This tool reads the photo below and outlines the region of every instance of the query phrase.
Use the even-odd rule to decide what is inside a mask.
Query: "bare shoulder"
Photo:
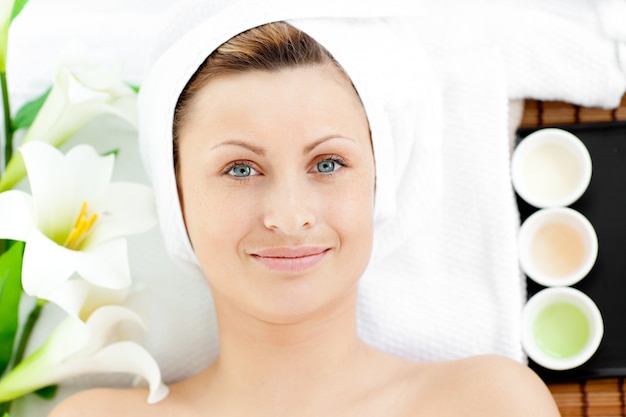
[[[420,384],[423,392],[429,392],[429,398],[434,399],[430,403],[434,411],[439,411],[438,415],[457,414],[461,411],[463,415],[526,417],[535,416],[556,417],[560,415],[553,398],[547,387],[531,369],[520,363],[510,359],[493,355],[486,355],[448,362],[433,364],[425,369]],[[447,412],[440,413],[443,403]]]
[[[123,417],[127,416],[154,415],[154,409],[149,409],[146,400],[148,391],[136,389],[90,389],[78,393],[66,399],[53,409],[48,417],[95,417],[116,416]]]

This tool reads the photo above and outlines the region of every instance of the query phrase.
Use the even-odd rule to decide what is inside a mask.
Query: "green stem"
[[[0,416],[4,416],[9,414],[12,403],[13,402],[6,402],[0,404]]]
[[[4,136],[5,142],[4,147],[5,157],[4,166],[6,167],[13,154],[13,132],[8,88],[6,72],[0,72],[0,88],[2,91],[2,98],[4,122]]]
[[[23,359],[28,342],[36,324],[41,314],[41,312],[47,301],[45,300],[38,299],[36,304],[31,311],[28,316],[21,335],[16,349],[13,363],[13,367],[19,364]]]
[[[36,304],[30,312],[25,323],[24,327],[17,346],[12,366],[13,369],[21,362],[24,356],[28,342],[38,320],[41,314],[43,308],[48,301],[39,299],[38,299]],[[0,404],[0,416],[10,412],[12,401],[8,401]]]

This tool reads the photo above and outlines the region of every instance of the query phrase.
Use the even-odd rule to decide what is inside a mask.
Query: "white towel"
[[[490,45],[497,47],[504,58],[507,73],[509,98],[514,99],[532,98],[542,100],[562,100],[589,107],[615,108],[626,88],[626,0],[486,0],[466,2],[455,0],[424,0],[423,6],[424,14],[415,25],[431,53],[440,56],[456,51],[471,50]]]
[[[507,105],[504,65],[496,50],[488,49],[454,56],[438,62],[438,72],[441,79],[445,127],[442,138],[443,171],[439,180],[443,193],[438,205],[439,216],[423,228],[412,228],[409,237],[382,261],[368,270],[362,282],[360,310],[364,338],[374,345],[402,356],[418,360],[442,360],[484,353],[500,353],[519,360],[523,358],[519,343],[519,312],[523,303],[525,287],[517,266],[516,245],[516,232],[519,221],[508,174]],[[429,197],[419,191],[411,175],[402,182],[400,194],[406,201],[406,210],[396,217],[397,230],[401,230],[408,217],[419,215],[419,202]],[[415,176],[420,174],[422,167],[415,165]],[[455,64],[459,59],[465,63],[461,66]]]
[[[617,58],[622,72],[626,74],[626,24],[623,23],[626,16],[626,0],[599,0],[595,2],[600,21],[600,26],[605,36],[615,44]]]

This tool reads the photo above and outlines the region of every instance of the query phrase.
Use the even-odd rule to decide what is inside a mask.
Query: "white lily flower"
[[[121,81],[121,66],[107,68],[88,62],[81,46],[73,45],[64,54],[55,77],[53,87],[33,123],[26,133],[23,142],[40,141],[49,143],[56,147],[60,146],[95,117],[105,114],[113,114],[125,120],[136,128],[137,121],[136,94],[133,89]],[[0,192],[10,189],[25,176],[23,160],[17,153],[8,164],[4,174],[0,179]]]
[[[157,223],[152,190],[144,185],[121,182],[110,183],[114,161],[114,155],[100,156],[90,145],[76,145],[65,155],[51,145],[41,142],[30,142],[20,148],[27,167],[32,196],[22,191],[12,190],[0,194],[0,238],[26,241],[23,260],[22,285],[28,294],[47,300],[49,294],[70,278],[74,272],[87,281],[102,287],[117,289],[126,288],[131,284],[126,241],[123,236],[147,231]]]
[[[45,344],[17,366],[7,375],[0,380],[0,402],[9,401],[43,387],[57,383],[80,375],[102,373],[127,373],[136,375],[146,380],[149,385],[148,403],[155,403],[165,398],[169,392],[168,387],[163,384],[159,367],[148,351],[133,341],[119,340],[117,332],[118,325],[125,322],[135,323],[142,326],[142,322],[138,315],[127,308],[115,305],[108,305],[96,309],[85,322],[70,316],[60,323]]]
[[[8,35],[11,17],[12,12],[15,0],[0,0],[0,72],[5,72],[6,68],[6,63],[8,40]]]
[[[106,305],[122,305],[127,299],[130,293],[129,288],[113,289],[97,286],[81,279],[70,279],[48,294],[47,301],[57,305],[69,315],[85,321],[99,308]]]

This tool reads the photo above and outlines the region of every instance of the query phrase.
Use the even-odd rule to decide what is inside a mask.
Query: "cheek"
[[[194,250],[201,263],[204,264],[211,259],[219,259],[221,256],[206,256],[210,254],[217,254],[224,251],[228,243],[235,242],[244,232],[251,222],[250,210],[245,207],[250,205],[240,198],[236,201],[232,201],[232,193],[206,181],[199,180],[187,176],[181,183],[180,191],[182,208],[186,227]],[[232,248],[232,244],[227,246]]]
[[[328,209],[325,217],[332,223],[334,228],[339,232],[343,246],[351,245],[351,249],[357,253],[369,256],[371,248],[373,236],[374,196],[374,179],[369,180],[367,175],[364,175],[357,180],[339,190],[331,200],[335,202]]]

